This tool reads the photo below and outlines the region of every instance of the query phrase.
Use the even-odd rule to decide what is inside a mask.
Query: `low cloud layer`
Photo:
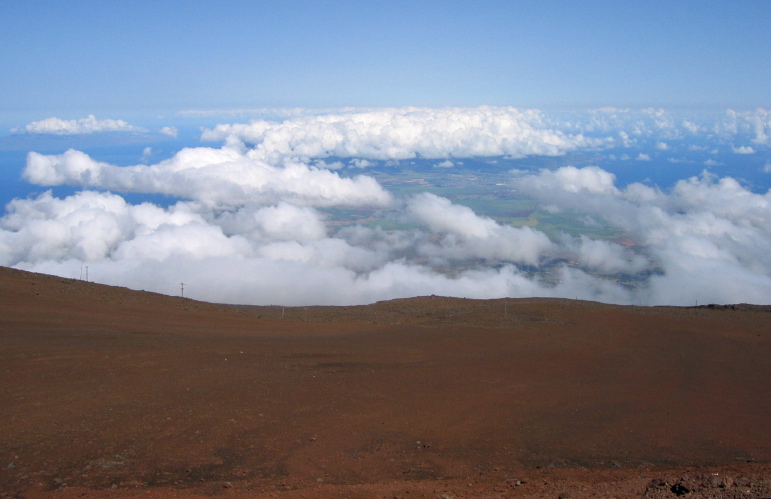
[[[514,179],[513,185],[536,197],[555,211],[569,211],[600,219],[629,233],[646,256],[660,269],[660,274],[653,275],[646,286],[637,291],[640,300],[646,303],[685,304],[710,302],[723,303],[742,301],[765,303],[771,295],[771,257],[767,250],[771,242],[771,191],[756,195],[731,178],[716,179],[708,174],[678,181],[670,193],[635,182],[622,190],[608,185],[607,176],[595,167],[584,168],[564,167],[555,172],[545,171],[538,174],[525,174]],[[622,262],[614,268],[633,272],[641,263],[637,256],[626,263]],[[587,249],[591,259],[601,254],[594,241]]]
[[[691,112],[683,111],[675,112],[659,108],[629,109],[606,107],[583,112],[556,113],[545,116],[545,125],[568,134],[582,134],[588,137],[602,137],[613,142],[614,146],[631,147],[644,145],[649,143],[659,150],[668,150],[672,147],[669,141],[707,141],[732,147],[739,153],[749,153],[759,146],[768,148],[771,131],[771,111],[761,108],[739,111],[731,109],[719,112]]]
[[[28,182],[43,186],[68,185],[83,189],[63,198],[49,193],[9,202],[0,221],[0,264],[76,278],[84,264],[96,281],[176,295],[182,281],[188,296],[209,301],[262,304],[359,304],[394,298],[431,294],[480,298],[544,296],[579,298],[616,303],[669,304],[767,302],[771,290],[771,193],[754,193],[734,179],[707,174],[681,180],[668,190],[638,183],[620,186],[613,174],[597,166],[511,171],[506,188],[521,198],[536,199],[541,210],[554,215],[568,213],[589,227],[610,226],[624,237],[601,240],[563,232],[547,234],[535,227],[517,227],[496,221],[444,196],[421,191],[398,197],[367,173],[375,162],[429,157],[452,174],[462,157],[556,155],[576,150],[596,152],[608,147],[630,147],[630,159],[639,155],[631,150],[642,139],[650,141],[651,151],[670,152],[685,134],[712,134],[729,147],[767,148],[768,112],[726,113],[719,125],[676,119],[664,110],[644,110],[637,125],[626,110],[602,109],[575,120],[548,118],[538,111],[483,107],[475,109],[389,109],[305,115],[299,111],[278,122],[221,125],[203,133],[205,139],[223,141],[221,147],[186,148],[158,163],[122,167],[99,161],[75,149],[51,156],[30,151],[23,174]],[[121,192],[169,195],[179,200],[167,207],[126,202]],[[365,211],[384,223],[343,224],[332,215],[339,208]]]
[[[47,192],[34,199],[13,200],[0,222],[0,264],[77,278],[80,267],[88,264],[91,276],[101,282],[171,293],[176,290],[176,283],[185,281],[192,297],[216,301],[302,305],[311,303],[334,304],[367,303],[381,299],[430,294],[476,297],[590,295],[612,301],[627,300],[625,292],[589,276],[578,269],[562,269],[565,282],[553,289],[522,273],[517,264],[536,266],[556,251],[572,251],[567,247],[559,248],[541,232],[504,226],[433,194],[420,194],[407,202],[403,211],[409,219],[423,224],[424,229],[391,232],[360,226],[349,226],[333,233],[324,223],[325,216],[314,208],[297,206],[284,202],[271,206],[245,205],[236,210],[214,211],[196,202],[179,202],[165,209],[148,203],[132,205],[116,194],[85,191],[60,199]],[[489,258],[502,263],[498,268],[471,268],[450,276],[438,269],[452,262]]]

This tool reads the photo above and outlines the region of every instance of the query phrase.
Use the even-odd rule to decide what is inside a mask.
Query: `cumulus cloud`
[[[14,199],[7,207],[7,215],[0,220],[0,244],[6,251],[0,253],[0,264],[8,266],[24,262],[34,264],[51,260],[58,261],[69,259],[88,261],[110,258],[121,259],[129,257],[163,260],[175,255],[196,258],[218,255],[233,255],[245,250],[244,241],[240,236],[229,237],[210,225],[183,202],[165,210],[150,204],[130,205],[121,197],[114,194],[84,191],[64,199],[54,198],[49,191],[34,199]]]
[[[771,111],[762,108],[758,108],[753,111],[736,111],[731,109],[727,110],[724,119],[715,125],[714,131],[724,136],[735,137],[749,136],[754,144],[763,145],[768,144],[769,133],[771,133]]]
[[[556,113],[552,113],[544,116],[544,122],[553,129],[572,134],[580,134],[592,138],[606,139],[610,137],[616,137],[608,146],[630,148],[651,147],[663,150],[670,149],[678,142],[683,142],[691,150],[703,150],[705,141],[720,145],[721,149],[733,143],[751,143],[756,147],[768,147],[771,130],[771,111],[761,108],[750,111],[740,111],[729,109],[722,112],[691,112],[684,110],[673,111],[660,108],[628,109],[601,108],[596,110]]]
[[[742,146],[738,147],[732,147],[733,152],[737,154],[754,154],[756,151],[752,147],[748,146]]]
[[[42,186],[71,185],[127,192],[158,193],[197,201],[212,206],[236,206],[251,202],[270,204],[283,200],[298,204],[318,206],[349,205],[372,205],[383,206],[391,203],[391,196],[371,177],[342,178],[335,173],[296,162],[288,162],[283,166],[273,166],[229,146],[220,149],[204,148],[185,148],[171,158],[156,164],[120,167],[96,161],[81,151],[69,150],[60,155],[45,155],[33,152],[29,153],[23,177],[31,182]]]
[[[40,121],[32,122],[23,127],[19,127],[11,130],[15,132],[22,132],[38,134],[51,134],[62,135],[83,134],[105,132],[142,132],[146,131],[144,128],[132,125],[122,120],[105,119],[101,120],[97,119],[94,115],[89,115],[88,117],[76,120],[64,120],[54,117],[48,118]]]
[[[454,259],[487,258],[531,265],[537,265],[545,253],[553,250],[553,245],[547,236],[541,232],[535,231],[528,227],[518,228],[500,225],[492,219],[476,215],[470,208],[460,205],[455,205],[445,198],[429,193],[423,193],[412,198],[408,203],[408,210],[417,220],[426,225],[432,230],[447,235],[439,244],[425,245],[420,251],[428,256]]]
[[[717,179],[707,173],[677,182],[669,193],[634,182],[624,189],[607,186],[599,192],[573,188],[571,184],[558,181],[560,168],[557,172],[546,171],[514,178],[513,184],[560,210],[570,211],[601,220],[633,235],[638,247],[658,270],[638,292],[642,301],[652,303],[689,304],[695,301],[724,303],[736,301],[737,297],[755,303],[764,303],[771,292],[771,255],[765,250],[771,243],[771,191],[764,194],[752,193],[730,177]],[[633,272],[646,266],[642,258],[628,254],[607,257],[613,268]],[[584,242],[592,251],[578,254],[590,267],[598,262],[585,260],[590,255],[603,254],[597,242]],[[597,176],[597,169],[590,166],[589,177]],[[571,177],[577,175],[574,168],[566,167]]]
[[[574,250],[580,266],[586,269],[609,274],[622,273],[636,274],[649,268],[650,262],[643,256],[632,252],[622,245],[602,240],[594,240],[582,235]],[[570,247],[570,243],[565,245]]]
[[[542,170],[539,175],[531,175],[521,171],[513,172],[521,177],[515,181],[515,185],[529,193],[540,195],[544,193],[553,193],[561,190],[572,193],[601,194],[615,194],[619,192],[615,185],[615,175],[595,166],[580,168],[569,166],[553,170]]]
[[[356,168],[365,168],[373,166],[373,163],[365,159],[353,159],[348,163],[351,165]]]
[[[603,140],[587,138],[580,134],[569,134],[546,127],[542,114],[534,110],[520,110],[513,108],[480,107],[436,109],[414,108],[385,109],[293,118],[280,122],[258,120],[245,124],[219,125],[202,133],[202,141],[224,141],[232,137],[255,146],[254,156],[273,161],[278,157],[292,156],[304,158],[347,157],[381,160],[408,159],[417,157],[432,158],[495,156],[559,155],[580,148],[598,147],[603,144]]]
[[[179,133],[178,129],[175,127],[170,126],[166,126],[161,128],[158,132],[161,134],[174,138],[178,137]]]

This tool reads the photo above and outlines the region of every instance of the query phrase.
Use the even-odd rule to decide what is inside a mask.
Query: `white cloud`
[[[60,155],[44,155],[37,153],[29,153],[23,176],[31,182],[42,186],[73,185],[125,192],[159,193],[199,201],[210,206],[237,206],[252,202],[263,204],[273,204],[283,200],[296,204],[319,206],[346,205],[388,205],[392,197],[371,177],[342,178],[335,173],[296,162],[288,162],[283,166],[270,165],[232,148],[224,147],[220,149],[204,148],[185,148],[169,159],[153,165],[139,165],[128,167],[120,167],[96,161],[84,153],[72,149]]]
[[[70,258],[85,261],[113,258],[119,259],[139,257],[160,260],[175,256],[201,257],[220,255],[235,255],[248,249],[240,236],[227,237],[218,229],[209,225],[183,202],[164,210],[150,204],[131,205],[118,195],[85,191],[64,199],[54,198],[49,191],[35,199],[13,200],[7,207],[8,214],[0,220],[0,240],[7,251],[0,254],[1,265],[16,265],[22,262],[37,263],[50,260],[59,261]]]
[[[455,166],[455,165],[451,160],[446,160],[439,163],[433,165],[434,167],[441,168],[451,168]]]
[[[749,138],[752,142],[758,145],[764,145],[768,144],[769,134],[771,134],[771,112],[762,108],[757,108],[756,110],[739,112],[731,109],[727,110],[723,121],[715,124],[714,131],[726,137],[740,136]]]
[[[756,151],[752,147],[748,146],[742,146],[738,147],[732,147],[733,152],[737,154],[754,154]]]
[[[610,301],[623,300],[627,292],[611,284],[599,282],[580,271],[564,271],[566,284],[546,286],[520,272],[511,262],[534,264],[555,246],[540,232],[503,226],[437,196],[425,194],[412,199],[408,211],[444,237],[414,231],[389,233],[379,229],[351,226],[330,237],[319,212],[312,208],[283,203],[273,206],[246,205],[234,211],[213,210],[196,203],[180,202],[166,209],[150,204],[131,205],[115,194],[84,191],[59,200],[47,192],[37,198],[12,201],[0,223],[0,264],[76,278],[82,265],[89,265],[92,281],[175,294],[179,282],[185,282],[187,296],[214,301],[293,305],[370,303],[377,300],[428,294],[474,297],[579,295]],[[466,270],[450,277],[421,262],[425,259],[495,258],[503,263],[498,269],[484,268]],[[463,223],[441,224],[441,217],[458,216]]]
[[[314,161],[313,161],[312,165],[317,168],[321,169],[336,170],[344,168],[345,166],[341,161],[329,162],[319,159]]]
[[[173,138],[177,138],[179,134],[178,128],[170,126],[166,126],[161,128],[158,132],[161,134],[166,135]]]
[[[223,141],[230,137],[255,145],[254,156],[273,162],[279,157],[293,156],[302,158],[349,157],[381,160],[413,158],[419,156],[426,158],[497,156],[559,155],[574,149],[601,146],[604,142],[598,139],[590,139],[579,134],[568,134],[546,127],[540,111],[509,108],[481,107],[436,109],[416,108],[385,109],[293,118],[282,122],[254,121],[248,124],[219,125],[202,133],[202,140]]]
[[[631,234],[648,259],[661,270],[661,274],[652,276],[647,287],[639,290],[643,302],[687,305],[697,300],[701,303],[729,303],[739,301],[764,303],[771,292],[771,256],[765,248],[771,247],[771,190],[765,194],[753,194],[731,178],[716,179],[708,174],[677,182],[671,192],[667,193],[641,184],[632,184],[623,190],[607,188],[600,195],[583,190],[565,188],[556,179],[555,172],[543,172],[514,179],[514,186],[561,210],[572,211],[604,221]],[[628,253],[621,258],[612,258],[614,268],[625,268],[634,273],[644,262]],[[597,264],[583,257],[584,263],[590,266]],[[596,246],[591,253],[600,254]]]
[[[683,128],[693,135],[697,134],[702,131],[700,126],[696,124],[691,121],[686,119],[687,120],[683,120],[682,124]]]
[[[651,161],[651,157],[647,154],[643,153],[639,153],[637,157],[636,156],[636,160],[641,161]]]
[[[516,185],[528,192],[552,192],[556,189],[574,193],[603,194],[614,194],[618,192],[615,186],[615,175],[595,166],[580,168],[569,166],[560,168],[554,171],[544,170],[537,176],[527,174],[516,180]]]
[[[349,160],[349,164],[356,168],[365,168],[373,166],[373,163],[365,159],[359,159],[355,158],[350,161]]]
[[[305,206],[296,206],[283,201],[274,206],[262,206],[251,204],[241,207],[236,210],[215,211],[205,213],[208,221],[221,227],[224,232],[229,235],[242,235],[255,242],[296,241],[304,241],[325,238],[327,233],[323,215],[313,208]]]
[[[14,128],[13,132],[22,132],[38,134],[53,134],[62,135],[81,134],[105,132],[142,132],[146,131],[144,128],[131,125],[122,120],[117,120],[107,119],[99,120],[93,115],[89,115],[88,117],[77,120],[64,120],[54,117],[48,118],[40,121],[32,122],[23,127]]]
[[[485,258],[532,265],[538,265],[544,254],[554,249],[553,245],[546,235],[529,227],[517,228],[501,225],[491,219],[477,216],[470,208],[460,205],[455,205],[445,198],[428,193],[423,193],[412,198],[408,203],[408,211],[419,221],[429,227],[432,231],[447,234],[441,243],[424,245],[419,251],[427,256],[459,260],[474,258]]]
[[[575,250],[579,265],[583,268],[604,273],[612,274],[620,272],[631,274],[636,274],[645,270],[650,266],[650,262],[642,256],[634,253],[621,245],[607,241],[590,239],[585,236],[581,236],[580,243]]]

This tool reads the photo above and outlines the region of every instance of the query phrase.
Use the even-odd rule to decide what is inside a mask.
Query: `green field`
[[[446,198],[456,204],[470,207],[477,215],[491,218],[501,224],[518,227],[529,226],[543,232],[553,239],[564,233],[576,238],[582,235],[596,239],[612,239],[624,237],[624,232],[608,225],[602,225],[602,220],[593,220],[599,224],[588,225],[583,222],[584,217],[570,212],[554,213],[543,209],[537,201],[513,191],[509,185],[510,174],[507,168],[496,167],[452,168],[435,168],[419,165],[413,169],[403,167],[385,168],[365,172],[375,178],[398,199],[408,199],[412,196],[425,192],[429,192]],[[371,210],[335,208],[326,210],[334,224],[359,224],[370,227],[380,226],[384,230],[409,230],[420,227],[404,219],[396,219],[394,213],[386,211],[378,212]],[[547,158],[547,163],[557,163],[559,158]],[[539,168],[545,166],[543,159],[537,163]]]

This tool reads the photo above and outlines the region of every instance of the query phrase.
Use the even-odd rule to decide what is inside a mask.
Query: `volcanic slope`
[[[625,307],[558,299],[473,300],[435,297],[404,299],[354,307],[260,307],[219,305],[9,269],[0,269],[0,497],[181,497],[218,495],[240,497],[598,497],[605,494],[620,497],[771,497],[771,307],[746,305],[687,308]]]

